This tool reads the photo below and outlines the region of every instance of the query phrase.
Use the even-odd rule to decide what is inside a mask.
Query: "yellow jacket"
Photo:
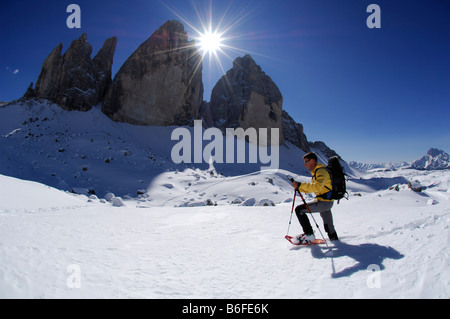
[[[334,201],[332,200],[328,200],[317,196],[323,195],[332,190],[332,185],[330,176],[327,169],[320,169],[326,167],[326,166],[318,162],[315,168],[311,173],[313,176],[311,183],[301,183],[297,190],[303,193],[315,193],[316,197],[316,200],[323,201]]]

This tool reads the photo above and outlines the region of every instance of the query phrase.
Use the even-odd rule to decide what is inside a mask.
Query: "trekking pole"
[[[314,222],[321,235],[323,240],[324,240],[327,247],[330,248],[327,241],[323,235],[309,207],[301,193],[301,192],[296,189],[295,188],[294,195],[293,203],[292,207],[290,220],[288,228],[288,233],[291,223],[292,215],[295,201],[295,197],[297,193],[299,194],[307,210],[310,214],[313,219]],[[287,177],[293,184],[294,180],[292,177],[287,176]]]
[[[318,230],[321,235],[323,240],[324,240],[327,247],[330,248],[327,241],[323,235],[310,209],[302,195],[300,191],[298,192],[307,210],[310,214]]]
[[[292,217],[295,204],[295,201],[297,190],[294,190],[293,204],[292,205],[290,218],[287,232],[286,237],[289,233],[289,232],[291,224]]]

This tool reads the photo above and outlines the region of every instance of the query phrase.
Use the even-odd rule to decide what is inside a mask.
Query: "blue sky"
[[[225,53],[220,55],[221,67],[205,59],[203,67],[205,98],[209,102],[211,89],[223,73],[230,68],[235,57],[250,54],[279,87],[284,99],[283,108],[298,122],[303,124],[308,141],[322,140],[345,159],[373,163],[388,161],[417,160],[432,146],[450,152],[450,0],[369,0],[289,0],[267,1],[166,0],[90,1],[79,0],[19,1],[1,3],[0,18],[0,100],[7,101],[21,97],[30,83],[37,80],[43,61],[60,42],[65,53],[72,40],[86,32],[95,56],[105,40],[113,35],[119,37],[112,70],[114,75],[133,51],[167,20],[176,19],[182,21],[190,36],[196,36],[195,29],[201,29],[201,20],[207,21],[211,13],[213,27],[227,28],[224,43],[237,49],[224,49]],[[73,2],[81,7],[81,29],[68,29],[66,7]],[[381,29],[369,29],[365,21],[369,15],[366,10],[370,3],[378,4],[381,10]]]

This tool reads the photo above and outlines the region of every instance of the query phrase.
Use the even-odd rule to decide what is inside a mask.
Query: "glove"
[[[301,183],[296,181],[294,181],[293,180],[292,185],[297,191],[299,187],[300,187]]]

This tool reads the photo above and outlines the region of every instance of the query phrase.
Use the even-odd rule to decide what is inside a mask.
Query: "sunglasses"
[[[306,160],[306,162],[305,160],[304,165],[308,163],[308,162],[312,160],[310,159]]]

